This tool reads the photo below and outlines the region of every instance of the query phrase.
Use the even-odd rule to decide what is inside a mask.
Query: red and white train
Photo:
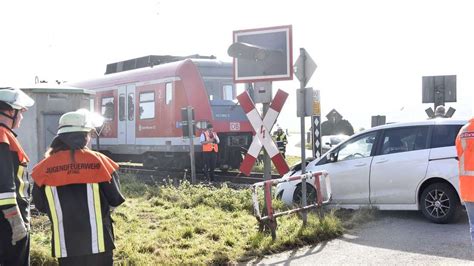
[[[99,139],[99,149],[117,161],[142,162],[145,167],[161,167],[182,169],[189,166],[189,138],[183,138],[181,126],[181,108],[193,106],[197,130],[193,139],[196,156],[196,164],[200,167],[202,147],[199,141],[199,136],[208,123],[212,123],[220,139],[218,158],[218,167],[224,170],[231,168],[238,169],[242,159],[242,153],[246,152],[252,140],[252,128],[240,106],[235,103],[236,90],[232,74],[232,64],[213,59],[188,59],[137,68],[170,57],[150,56],[107,65],[106,75],[96,79],[72,83],[73,86],[92,90],[96,92],[94,107],[107,117]]]

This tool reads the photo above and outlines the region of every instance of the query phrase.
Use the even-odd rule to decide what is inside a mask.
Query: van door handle
[[[356,167],[361,167],[366,165],[366,163],[359,163],[354,165]]]
[[[381,160],[374,162],[377,164],[379,164],[384,163],[388,161],[388,159],[381,159]]]

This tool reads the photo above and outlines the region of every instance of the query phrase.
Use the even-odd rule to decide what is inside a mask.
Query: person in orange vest
[[[456,146],[459,163],[460,192],[462,200],[464,201],[469,221],[472,246],[474,247],[474,117],[464,126],[460,130],[456,139]]]
[[[212,123],[207,125],[207,130],[203,131],[200,137],[200,141],[202,145],[203,156],[204,166],[204,172],[209,181],[214,181],[214,173],[216,165],[218,149],[218,145],[220,141],[218,135],[213,131],[213,127]]]
[[[0,212],[0,265],[30,265],[30,243],[29,230],[31,190],[26,167],[29,160],[12,129],[16,129],[20,127],[24,112],[34,104],[34,100],[19,89],[8,87],[0,87]]]
[[[84,109],[66,113],[60,117],[57,135],[53,140],[43,160],[36,165],[31,173],[34,181],[33,195],[35,206],[41,212],[47,213],[51,222],[52,240],[52,256],[58,259],[59,265],[113,265],[114,236],[111,215],[112,209],[122,204],[125,200],[120,191],[118,175],[116,171],[119,167],[116,163],[103,154],[91,150],[87,147],[91,138],[90,133],[103,123],[103,118]]]

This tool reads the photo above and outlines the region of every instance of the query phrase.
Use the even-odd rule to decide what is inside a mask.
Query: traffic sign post
[[[252,98],[246,91],[237,97],[251,124],[256,134],[239,170],[248,176],[262,148],[264,146],[264,180],[271,179],[271,171],[270,156],[278,171],[282,175],[288,172],[289,168],[284,158],[271,138],[270,132],[288,95],[280,89],[269,107],[272,93],[271,81],[280,80],[293,80],[292,55],[292,26],[285,26],[255,29],[234,31],[233,38],[233,44],[228,47],[228,54],[235,59],[233,61],[234,83],[243,82],[247,83],[256,82]],[[252,99],[263,104],[263,120],[258,112]],[[267,191],[271,193],[271,187]]]
[[[300,87],[303,88],[307,85],[307,83],[315,71],[317,67],[316,63],[314,61],[311,57],[305,50],[304,48],[300,48],[300,55],[296,61],[294,65],[294,71],[295,75],[298,79],[299,80],[304,82],[304,84]]]
[[[289,171],[289,168],[284,158],[278,149],[270,134],[271,131],[288,96],[289,94],[279,89],[264,116],[263,120],[256,108],[254,103],[247,92],[241,93],[237,98],[240,104],[247,116],[255,132],[255,136],[241,165],[240,170],[244,174],[249,175],[258,155],[263,147],[268,155],[269,161],[271,159],[280,175],[283,175]]]
[[[297,92],[297,106],[304,110],[304,115],[300,116],[301,129],[300,127],[301,135],[301,172],[303,175],[306,171],[305,136],[305,120],[304,120],[307,115],[306,106],[306,91],[305,86],[318,66],[316,64],[309,55],[304,48],[300,48],[300,55],[294,65],[295,75],[300,81],[300,88]],[[302,186],[302,203],[304,207],[307,203],[306,194],[306,183],[304,182]],[[302,213],[303,223],[305,226],[307,222],[307,216],[305,211]],[[320,133],[320,125],[318,129]]]

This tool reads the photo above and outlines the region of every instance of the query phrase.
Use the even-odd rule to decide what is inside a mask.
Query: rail
[[[277,179],[268,180],[256,183],[252,186],[253,190],[252,197],[254,210],[254,214],[259,223],[259,230],[263,231],[265,227],[269,228],[271,230],[272,238],[276,239],[276,231],[277,225],[276,218],[282,216],[315,208],[320,207],[330,202],[332,198],[331,188],[329,174],[325,171],[320,171],[318,172],[311,173]],[[311,178],[313,178],[314,185],[316,189],[316,196],[315,203],[308,205],[281,212],[274,213],[272,202],[271,187],[278,184],[292,181],[301,180],[304,186],[306,186],[306,180]],[[266,215],[262,216],[259,205],[258,196],[258,188],[263,186],[264,192],[264,207],[266,211]],[[321,177],[325,178],[327,200],[323,200],[323,195],[321,189]],[[302,188],[302,202],[306,204],[306,189]]]
[[[170,178],[175,182],[174,179],[179,179],[175,181],[181,180],[189,180],[189,172],[187,169],[183,170],[151,169],[143,168],[145,167],[138,165],[120,164],[119,173],[126,174],[133,174],[141,181],[148,183],[154,184],[158,179],[160,180]],[[250,186],[257,182],[264,180],[263,173],[252,172],[249,176],[244,176],[237,172],[230,171],[228,172],[224,172],[217,170],[215,172],[215,177],[216,181],[212,183],[228,182],[238,184],[245,184]],[[202,182],[207,182],[203,173],[197,173],[197,178]],[[272,174],[273,179],[281,177],[278,175]]]

